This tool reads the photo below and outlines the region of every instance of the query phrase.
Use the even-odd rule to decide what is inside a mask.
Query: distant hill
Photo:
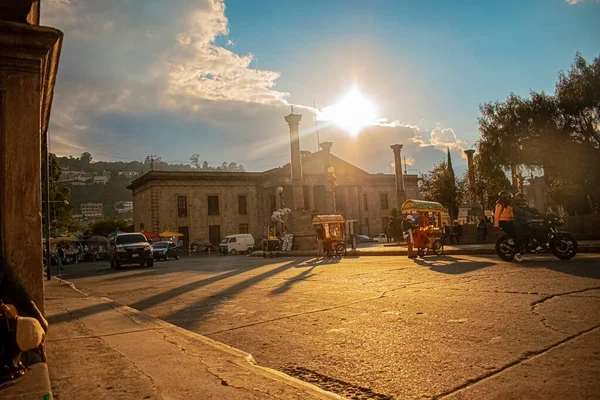
[[[139,161],[121,162],[95,161],[90,153],[85,152],[79,157],[67,156],[55,158],[63,171],[63,179],[73,171],[84,171],[89,179],[84,178],[77,180],[61,182],[63,186],[68,187],[71,193],[71,201],[74,208],[74,213],[79,213],[80,203],[103,203],[105,216],[116,215],[115,204],[122,201],[132,201],[131,191],[126,188],[132,180],[152,170],[161,171],[212,171],[241,172],[245,171],[244,167],[233,162],[229,163],[225,162],[216,167],[209,166],[207,162],[199,163],[198,155],[194,154],[191,158],[190,164],[171,164],[164,162],[159,156],[147,157],[143,162]],[[106,176],[110,179],[104,184],[92,184],[93,176]],[[133,172],[138,174],[133,176],[122,175],[127,172]]]

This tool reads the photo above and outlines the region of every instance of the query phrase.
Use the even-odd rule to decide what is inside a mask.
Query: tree
[[[190,164],[194,167],[192,168],[198,169],[200,168],[199,159],[199,154],[195,153],[190,158],[191,163]]]
[[[93,159],[92,155],[88,152],[83,152],[85,153],[82,153],[80,158],[83,163],[86,164],[91,164],[93,160]]]
[[[474,154],[473,164],[475,180],[472,189],[469,184],[468,170],[465,174],[461,183],[463,193],[468,193],[469,189],[473,191],[474,199],[481,204],[484,210],[493,210],[496,201],[498,193],[502,190],[510,188],[511,184],[502,168],[496,164],[487,161],[482,157],[480,153]]]
[[[130,225],[128,221],[121,217],[117,216],[102,219],[94,222],[90,227],[90,234],[95,235],[107,236],[111,233],[115,231],[125,231],[129,230]]]
[[[458,213],[458,206],[461,201],[462,193],[459,189],[461,183],[457,182],[452,169],[447,162],[441,162],[421,178],[419,184],[421,193],[424,199],[430,201],[435,201],[440,203],[447,208],[451,218],[455,218]]]
[[[43,224],[47,224],[46,217],[46,208],[48,208],[50,216],[50,222],[51,234],[54,236],[74,231],[77,227],[72,217],[72,212],[71,195],[68,189],[59,185],[58,181],[61,175],[61,170],[55,155],[50,153],[49,158],[49,203],[42,201],[42,214]],[[42,192],[45,193],[46,189],[45,179],[42,185]],[[45,169],[45,161],[42,164]]]
[[[561,72],[553,95],[531,92],[529,98],[522,98],[512,94],[503,102],[492,102],[480,106],[481,114],[479,121],[481,137],[479,149],[485,160],[491,164],[511,169],[514,187],[520,166],[542,169],[555,201],[569,193],[571,205],[580,204],[600,212],[600,56],[590,64],[578,53],[571,68],[566,74]],[[569,212],[580,212],[581,206],[577,206],[578,211],[571,207],[566,207]]]
[[[388,229],[388,233],[391,238],[394,238],[397,243],[401,241],[403,237],[402,221],[404,220],[404,216],[401,214],[397,208],[393,208],[390,212],[390,217]]]

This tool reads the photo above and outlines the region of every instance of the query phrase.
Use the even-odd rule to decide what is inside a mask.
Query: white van
[[[236,234],[232,235],[229,235],[223,238],[220,244],[220,250],[221,254],[230,254],[232,255],[240,253],[249,253],[253,252],[255,243],[253,236],[250,234]]]
[[[387,235],[385,233],[381,233],[376,235],[375,235],[373,239],[377,242],[380,243],[387,243],[388,241]]]

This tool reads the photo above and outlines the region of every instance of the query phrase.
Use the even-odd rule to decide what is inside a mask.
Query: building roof
[[[148,182],[156,180],[178,180],[182,181],[191,180],[252,180],[257,182],[262,178],[278,177],[281,176],[290,177],[291,173],[291,164],[288,163],[280,167],[270,169],[263,172],[233,172],[211,171],[151,171],[133,180],[127,189],[133,190]],[[334,167],[336,176],[340,179],[351,176],[363,178],[367,178],[371,180],[388,180],[394,178],[394,174],[389,174],[379,173],[371,174],[356,166],[330,153],[329,156],[329,164]],[[324,174],[326,171],[325,163],[327,155],[325,149],[314,153],[304,151],[301,157],[302,161],[303,175],[307,176]],[[405,177],[416,177],[416,175],[405,175]]]

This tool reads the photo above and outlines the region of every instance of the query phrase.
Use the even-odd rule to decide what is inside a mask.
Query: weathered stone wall
[[[4,260],[35,303],[43,310],[44,289],[43,284],[41,198],[41,137],[47,128],[62,37],[62,33],[54,29],[18,23],[0,21],[0,251]],[[2,20],[8,16],[5,8]],[[37,17],[33,16],[31,22],[36,22]]]
[[[263,196],[259,196],[256,184],[250,181],[211,180],[207,181],[200,180],[178,181],[161,180],[148,183],[146,188],[139,191],[135,190],[133,195],[135,228],[139,229],[140,222],[144,223],[146,230],[151,228],[159,233],[167,230],[178,231],[180,227],[188,227],[190,242],[205,243],[209,241],[209,225],[220,225],[221,237],[231,234],[240,233],[240,224],[248,224],[249,233],[253,235],[256,240],[261,240],[263,233],[262,207],[258,200]],[[208,196],[219,196],[219,216],[208,215]],[[177,196],[187,196],[187,216],[178,216]],[[247,215],[239,215],[238,195],[245,195],[247,203]],[[156,210],[151,209],[152,197],[155,197]]]
[[[139,191],[134,191],[133,196],[133,201],[134,205],[133,209],[134,229],[136,231],[141,231],[142,229],[141,224],[143,224],[143,229],[147,231],[152,231],[155,223],[152,218],[151,205],[151,188],[144,188]]]

